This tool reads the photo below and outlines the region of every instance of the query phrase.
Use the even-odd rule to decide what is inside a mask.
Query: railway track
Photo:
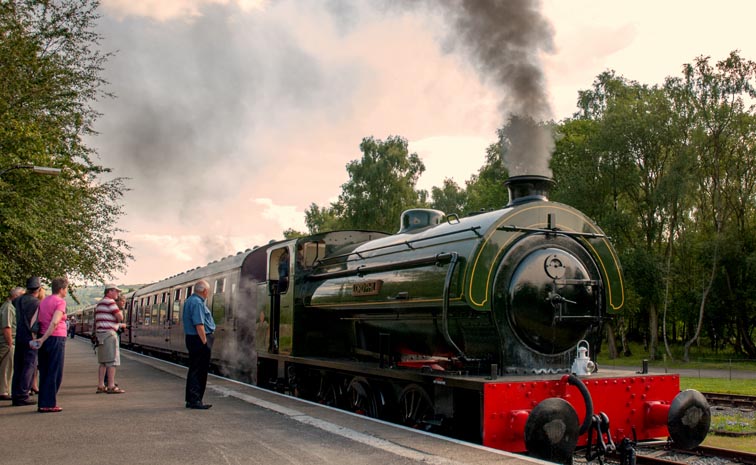
[[[627,460],[623,463],[617,453],[608,455],[601,460],[594,460],[589,464],[622,465],[756,465],[756,454],[732,450],[704,446],[700,446],[693,450],[684,450],[676,449],[666,441],[659,441],[638,444],[634,463]],[[583,465],[587,463],[584,455],[576,454],[573,460],[573,465]]]
[[[639,448],[636,458],[636,464],[641,465],[661,464],[674,465],[686,464],[687,465],[726,465],[733,464],[756,465],[756,454],[746,452],[703,446],[701,446],[691,451],[687,451],[668,448],[664,446],[659,446],[651,448],[644,446]]]
[[[715,406],[723,406],[737,408],[756,409],[756,396],[741,395],[703,392],[702,394],[705,396],[710,405]]]

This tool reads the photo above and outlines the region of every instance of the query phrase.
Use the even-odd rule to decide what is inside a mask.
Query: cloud
[[[177,19],[189,19],[196,18],[202,15],[202,11],[209,5],[233,5],[243,12],[247,12],[264,9],[268,1],[264,0],[102,0],[102,5],[105,11],[115,18],[122,19],[129,16],[150,18],[162,22]]]
[[[263,218],[273,221],[278,225],[281,231],[291,228],[304,233],[307,229],[304,219],[304,212],[297,210],[296,206],[286,205],[276,205],[270,198],[258,198],[253,201],[264,208],[261,214]]]
[[[118,277],[119,282],[128,282],[128,284],[140,284],[157,281],[171,275],[178,274],[219,259],[253,247],[253,245],[265,242],[261,237],[253,235],[247,236],[205,235],[134,234],[128,239],[132,246],[140,252],[139,260],[132,264],[127,275]]]
[[[426,190],[430,193],[432,187],[442,185],[443,179],[451,177],[460,187],[464,187],[464,182],[469,179],[473,174],[477,174],[478,170],[485,162],[486,148],[493,143],[497,142],[493,133],[490,138],[471,136],[436,136],[417,140],[409,141],[408,146],[410,153],[416,152],[426,166],[426,170],[417,182],[417,188]],[[461,163],[462,159],[466,163]]]

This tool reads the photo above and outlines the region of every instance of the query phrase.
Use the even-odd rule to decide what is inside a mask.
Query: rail
[[[347,270],[341,270],[330,272],[311,274],[305,278],[309,280],[315,280],[330,279],[353,276],[363,276],[368,274],[382,272],[421,267],[431,265],[441,265],[447,263],[452,260],[453,253],[442,253],[431,256],[379,265],[366,265]]]

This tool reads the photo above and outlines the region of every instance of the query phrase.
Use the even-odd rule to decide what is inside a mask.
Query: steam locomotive
[[[128,294],[125,317],[129,327],[121,340],[135,349],[185,357],[181,310],[197,279],[206,279],[212,287],[207,303],[218,326],[213,353],[215,365],[221,370],[263,386],[326,404],[510,451],[523,452],[556,462],[568,462],[577,447],[584,447],[589,460],[617,450],[631,463],[635,442],[669,436],[678,446],[692,448],[706,438],[711,415],[705,399],[697,391],[679,391],[679,376],[600,370],[589,356],[599,352],[605,322],[622,309],[625,297],[618,256],[605,235],[590,219],[572,207],[547,200],[552,179],[540,176],[517,176],[506,180],[511,202],[503,209],[462,217],[424,208],[404,211],[399,232],[393,235],[363,230],[334,231],[267,244],[151,284]],[[80,331],[87,332],[87,316],[83,315]]]

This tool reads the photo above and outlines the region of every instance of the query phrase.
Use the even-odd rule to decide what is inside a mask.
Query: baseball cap
[[[40,287],[41,287],[41,281],[39,277],[35,276],[29,278],[28,279],[26,283],[26,288],[29,289],[36,289]]]

